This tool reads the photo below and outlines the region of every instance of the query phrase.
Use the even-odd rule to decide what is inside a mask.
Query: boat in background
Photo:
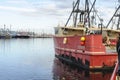
[[[64,27],[59,26],[55,28],[54,44],[55,46],[55,56],[59,59],[72,64],[80,67],[81,68],[91,70],[107,70],[114,69],[115,65],[117,61],[116,45],[117,41],[117,37],[119,36],[120,32],[120,30],[117,30],[109,29],[103,26],[103,21],[102,19],[98,19],[100,20],[100,25],[99,23],[97,28],[96,25],[91,24],[92,21],[93,23],[95,18],[94,15],[90,18],[92,12],[95,12],[96,15],[97,13],[95,11],[95,4],[96,0],[94,0],[93,4],[92,4],[90,9],[89,6],[90,5],[88,0],[85,0],[85,6],[83,10],[80,6],[80,0],[77,0],[73,6],[72,12],[71,13]],[[73,26],[67,26],[72,16],[73,14]],[[119,7],[118,7],[113,16],[115,16],[115,15],[119,9]]]

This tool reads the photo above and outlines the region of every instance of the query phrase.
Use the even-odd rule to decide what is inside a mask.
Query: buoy
[[[85,41],[85,37],[81,37],[80,39],[81,41]]]
[[[85,44],[85,37],[81,37],[80,39],[80,43],[83,47]]]

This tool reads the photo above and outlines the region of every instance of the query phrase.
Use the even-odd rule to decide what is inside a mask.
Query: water
[[[53,40],[51,39],[7,39],[5,40],[0,40],[0,80],[52,80],[52,74],[53,76],[52,70],[54,55],[53,44]]]
[[[111,75],[111,72],[91,72],[87,71],[79,70],[75,68],[70,67],[70,66],[63,63],[54,57],[54,46],[53,39],[46,39],[39,38],[35,39],[9,39],[3,40],[5,39],[0,39],[0,80],[109,80]]]

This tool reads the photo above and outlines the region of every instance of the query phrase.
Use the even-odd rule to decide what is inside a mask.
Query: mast
[[[81,4],[80,6],[81,1],[79,0],[77,0],[75,4],[73,2],[73,7],[72,12],[71,12],[69,17],[65,25],[65,28],[67,26],[70,20],[72,15],[73,15],[73,23],[74,27],[77,27],[78,22],[79,23],[83,23],[83,25],[88,25],[86,26],[90,27],[90,15],[91,11],[93,8],[95,4],[96,0],[94,0],[93,4],[92,5],[90,9],[89,6],[89,0],[85,0],[85,6],[83,11],[81,7],[80,8]]]
[[[74,27],[77,27],[77,23],[80,22],[84,22],[85,20],[84,19],[85,15],[84,17],[86,10],[88,14],[89,10],[89,7],[88,0],[85,0],[86,5],[84,6],[86,6],[85,10],[80,10],[80,0],[77,0],[75,4],[74,6],[73,4],[73,9],[65,25],[65,28],[67,26],[68,22],[69,22],[72,15],[73,15],[73,19],[74,17],[73,21]],[[79,16],[79,20],[78,22],[78,18]]]
[[[73,8],[72,12],[71,12],[69,17],[65,25],[65,27],[66,27],[68,23],[71,18],[71,17],[73,14],[74,10],[79,2],[79,0],[77,0],[77,1],[73,7]]]
[[[73,26],[75,22],[75,17],[73,12]],[[73,0],[73,7],[74,9],[75,2]],[[74,11],[74,10],[73,9],[73,11]]]
[[[85,3],[85,12],[86,12],[84,16],[85,19],[84,24],[85,25],[88,21],[88,27],[90,27],[90,22],[89,13],[90,15],[89,10],[89,5],[88,0],[86,0]]]
[[[109,25],[110,24],[114,17],[118,17],[118,19],[117,30],[119,28],[120,20],[120,10],[119,12],[120,8],[120,5],[119,5],[115,12],[114,13],[114,14],[111,18],[106,27],[107,29]]]
[[[117,16],[118,18],[117,29],[119,29],[120,21],[120,12]]]

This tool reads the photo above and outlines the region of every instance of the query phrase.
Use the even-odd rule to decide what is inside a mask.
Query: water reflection
[[[112,72],[93,72],[77,69],[79,68],[76,68],[64,63],[61,61],[55,58],[54,63],[53,72],[54,74],[53,79],[56,80],[110,80],[110,79]]]

